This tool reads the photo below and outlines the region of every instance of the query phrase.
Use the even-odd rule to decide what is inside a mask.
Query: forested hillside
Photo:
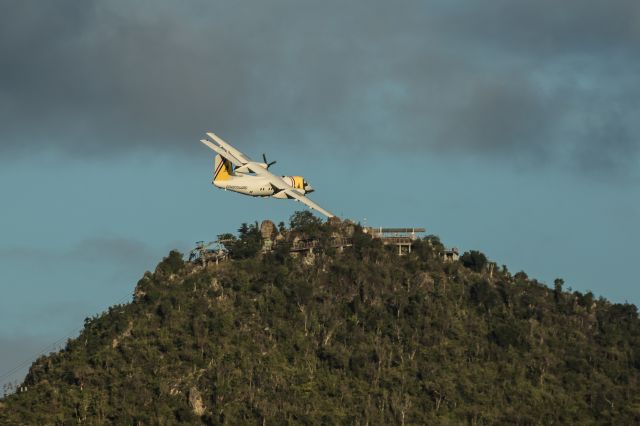
[[[269,253],[261,253],[257,225],[244,226],[227,244],[233,259],[205,266],[184,262],[181,254],[172,251],[152,273],[146,272],[135,288],[133,301],[86,320],[84,330],[61,351],[36,360],[23,384],[26,390],[0,400],[0,424],[262,424],[467,424],[474,425],[507,424],[606,424],[627,425],[640,423],[640,323],[635,305],[615,304],[588,294],[566,292],[558,279],[554,289],[530,279],[522,272],[512,275],[505,267],[487,270],[485,257],[479,252],[467,253],[460,261],[445,263],[440,256],[443,249],[436,236],[417,241],[410,255],[400,256],[354,226],[351,246],[340,252],[329,244],[330,236],[342,231],[337,224],[322,224],[299,217],[285,233],[321,241],[313,257],[289,256],[286,238]]]

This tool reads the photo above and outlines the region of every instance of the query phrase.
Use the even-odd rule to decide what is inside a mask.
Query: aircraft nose
[[[310,193],[314,191],[314,189],[311,185],[307,183],[304,188],[306,193]]]

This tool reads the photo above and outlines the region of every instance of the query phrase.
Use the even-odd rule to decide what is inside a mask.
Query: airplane
[[[316,210],[329,218],[334,217],[332,213],[324,209],[304,195],[314,191],[313,187],[301,176],[277,176],[268,170],[276,161],[268,162],[264,153],[263,158],[264,162],[257,162],[253,161],[215,134],[207,131],[206,135],[218,144],[206,139],[199,140],[205,145],[217,153],[214,164],[213,185],[219,188],[236,192],[242,194],[257,197],[271,197],[283,199],[293,199],[306,205],[311,208]]]

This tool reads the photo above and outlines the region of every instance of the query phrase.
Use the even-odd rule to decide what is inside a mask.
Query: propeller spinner
[[[269,167],[276,163],[278,161],[267,162],[266,156],[264,152],[262,155],[264,163],[266,164],[266,168],[269,169]]]

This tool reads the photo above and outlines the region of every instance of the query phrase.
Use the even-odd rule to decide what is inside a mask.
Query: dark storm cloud
[[[29,1],[4,2],[0,16],[0,111],[3,123],[0,132],[0,154],[4,156],[28,146],[60,150],[75,155],[111,154],[133,149],[152,149],[171,152],[200,152],[194,141],[208,128],[246,146],[263,137],[297,146],[320,141],[354,150],[395,148],[410,152],[433,150],[539,161],[554,159],[565,166],[609,172],[637,165],[640,129],[638,123],[640,59],[636,53],[640,40],[640,7],[638,1],[529,1],[495,0],[480,2],[297,2],[187,3],[66,1],[51,5]]]

